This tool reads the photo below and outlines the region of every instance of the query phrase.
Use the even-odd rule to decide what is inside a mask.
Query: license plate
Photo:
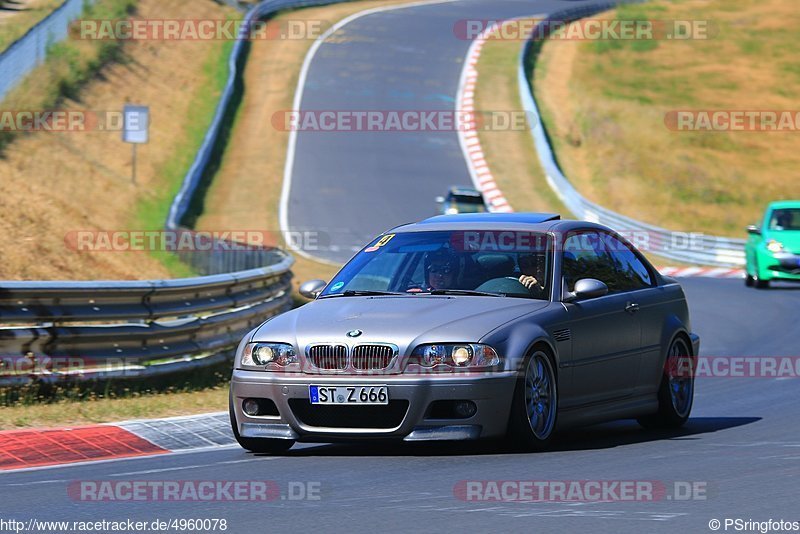
[[[313,385],[309,387],[309,396],[311,404],[338,405],[388,405],[388,386],[323,386]]]

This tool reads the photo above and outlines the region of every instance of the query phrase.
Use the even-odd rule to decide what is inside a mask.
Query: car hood
[[[293,343],[301,351],[310,343],[337,342],[346,344],[380,342],[396,344],[402,354],[411,346],[432,342],[477,342],[485,335],[508,321],[548,306],[548,301],[502,297],[417,295],[413,296],[337,297],[320,299],[269,320],[254,333],[253,341]],[[347,333],[357,330],[362,332],[357,338],[348,337]]]
[[[765,233],[764,237],[765,243],[772,239],[776,240],[783,244],[785,250],[796,254],[800,254],[800,231],[788,230],[772,230]]]

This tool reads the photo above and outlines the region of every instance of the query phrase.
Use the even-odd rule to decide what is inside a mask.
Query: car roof
[[[449,194],[461,196],[470,196],[481,197],[482,193],[474,188],[470,188],[461,186],[452,186],[449,190]]]
[[[780,201],[771,202],[768,207],[769,210],[777,209],[790,208],[800,208],[800,200],[784,200]]]
[[[389,231],[393,233],[407,232],[461,230],[532,231],[544,232],[557,230],[562,231],[567,231],[578,228],[590,228],[607,229],[604,226],[584,221],[568,220],[562,220],[558,214],[550,213],[470,213],[468,214],[440,215],[428,218],[421,221],[399,226]]]

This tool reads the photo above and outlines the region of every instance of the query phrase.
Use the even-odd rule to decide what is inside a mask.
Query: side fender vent
[[[558,342],[569,341],[571,338],[571,331],[568,327],[564,329],[555,330],[552,332],[554,339]]]

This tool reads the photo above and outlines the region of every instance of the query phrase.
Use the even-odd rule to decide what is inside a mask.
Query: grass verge
[[[132,378],[122,381],[111,380],[65,384],[34,384],[16,387],[0,388],[0,429],[4,429],[28,426],[62,426],[66,424],[109,422],[135,418],[164,417],[224,410],[226,406],[228,386],[230,378],[230,360],[187,372],[146,378]]]
[[[37,110],[44,109],[84,110],[101,112],[121,110],[125,103],[147,104],[151,110],[150,143],[138,147],[138,183],[131,184],[131,146],[120,141],[119,131],[51,132],[20,133],[0,157],[0,211],[10,215],[0,219],[0,231],[12,238],[0,243],[0,279],[30,280],[43,279],[160,279],[194,274],[169,253],[152,255],[138,251],[95,252],[70,248],[64,239],[69,232],[150,230],[161,229],[170,203],[203,138],[227,75],[227,59],[232,43],[223,41],[111,41],[69,40],[57,45],[47,62],[33,72],[3,105],[5,109]],[[188,4],[180,0],[136,0],[136,18],[195,18],[220,19],[242,16],[233,9],[208,0]],[[88,17],[117,19],[133,5],[132,0],[106,0],[95,5]]]
[[[156,393],[132,393],[126,397],[114,398],[95,396],[80,400],[62,399],[54,402],[34,404],[22,404],[0,407],[0,430],[37,427],[61,427],[65,426],[112,422],[132,419],[165,417],[227,410],[228,390],[227,382],[214,387],[189,391],[168,391]]]

